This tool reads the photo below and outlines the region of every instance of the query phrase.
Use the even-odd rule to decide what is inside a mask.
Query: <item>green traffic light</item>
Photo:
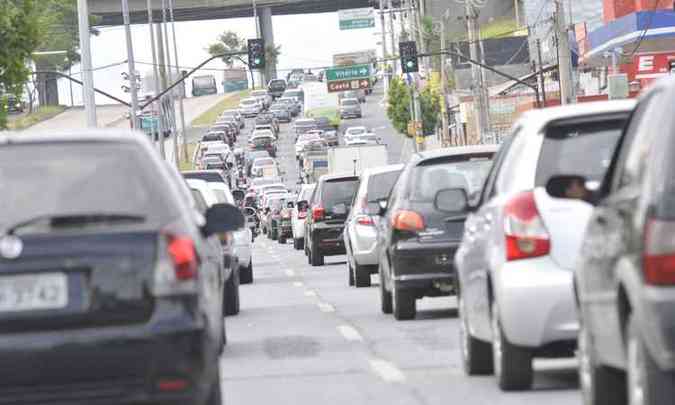
[[[412,61],[408,61],[407,64],[408,67],[411,68],[414,66],[414,62]]]

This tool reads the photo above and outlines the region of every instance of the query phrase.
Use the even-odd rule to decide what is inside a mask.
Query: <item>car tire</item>
[[[349,258],[348,260],[348,285],[350,286],[354,286],[355,282],[354,277],[354,273],[353,268],[349,262]]]
[[[298,238],[294,238],[294,249],[297,250],[302,250],[304,246],[304,239]]]
[[[358,288],[366,287],[370,287],[371,285],[370,269],[366,266],[358,265],[360,264],[356,263],[353,271],[354,277],[354,285]]]
[[[415,318],[416,312],[416,297],[412,291],[394,288],[392,288],[393,313],[396,320],[410,320]]]
[[[286,236],[282,235],[281,234],[278,238],[278,240],[279,244],[283,244],[282,245],[286,244],[287,241]]]
[[[273,228],[270,232],[272,241],[273,240],[277,240],[278,238],[278,230],[274,229]]]
[[[519,391],[531,389],[533,379],[532,352],[528,349],[519,347],[510,343],[504,335],[499,316],[498,308],[496,302],[492,305],[493,352],[494,370],[499,386],[503,391]]]
[[[240,284],[249,284],[253,283],[253,270],[252,261],[251,259],[248,266],[240,269]]]
[[[584,405],[627,405],[626,375],[624,372],[598,364],[592,349],[593,344],[590,332],[584,324],[584,322],[580,322],[580,329],[578,339],[579,376],[580,388]]]
[[[382,313],[387,314],[392,314],[393,310],[392,294],[386,290],[385,282],[381,272],[380,273],[380,278],[379,285],[380,293],[381,309]]]
[[[239,313],[240,309],[239,286],[240,285],[239,280],[238,271],[233,271],[232,274],[225,284],[225,295],[223,313],[226,315],[235,315]]]
[[[466,313],[464,301],[460,293],[458,297],[458,310],[460,318],[460,326],[459,330],[461,349],[461,355],[463,363],[463,367],[466,374],[470,376],[479,375],[491,375],[494,371],[494,366],[492,348],[490,343],[482,341],[473,337],[469,332],[468,319]]]
[[[633,405],[663,405],[672,404],[675,390],[675,373],[662,370],[654,360],[646,346],[634,314],[628,320],[627,341],[627,371],[626,375],[628,404]]]
[[[317,244],[313,244],[312,249],[310,249],[310,255],[311,259],[310,262],[313,267],[322,266],[324,265],[324,257],[320,251],[319,246],[318,248]]]
[[[215,380],[212,384],[208,397],[204,403],[204,405],[223,405],[222,394],[221,381],[220,372],[220,368],[217,364],[217,370],[215,374]]]

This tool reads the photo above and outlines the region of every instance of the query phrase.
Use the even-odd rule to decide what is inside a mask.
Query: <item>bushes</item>
[[[407,129],[408,123],[411,119],[411,93],[409,87],[399,78],[393,78],[389,87],[388,96],[389,101],[387,109],[387,115],[391,122],[393,127],[400,133],[407,135]],[[439,117],[441,102],[439,91],[432,86],[426,86],[419,94],[420,107],[422,112],[423,130],[424,134],[432,134],[435,130]]]

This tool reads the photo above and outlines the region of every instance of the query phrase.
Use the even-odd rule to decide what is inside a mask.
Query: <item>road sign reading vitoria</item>
[[[371,74],[370,65],[364,64],[360,65],[334,67],[327,69],[325,74],[327,86],[329,92],[337,92],[351,90],[366,89],[370,87],[370,78]]]

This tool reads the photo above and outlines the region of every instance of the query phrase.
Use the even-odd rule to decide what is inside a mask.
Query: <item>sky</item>
[[[278,67],[280,76],[285,76],[285,68],[327,66],[332,64],[332,54],[377,48],[378,35],[380,31],[378,18],[375,28],[340,31],[337,12],[299,15],[273,16],[274,39],[276,45],[281,45]],[[228,30],[236,32],[243,38],[255,38],[255,27],[253,17],[233,19],[185,22],[175,23],[180,67],[193,67],[209,57],[207,50],[208,45],[216,41],[219,34]],[[92,63],[95,70],[94,77],[94,86],[108,92],[122,99],[129,100],[129,95],[120,90],[123,83],[121,73],[127,70],[127,64],[118,64],[127,59],[127,53],[124,29],[120,27],[102,27],[100,35],[91,37]],[[132,30],[132,39],[135,58],[138,62],[151,63],[150,33],[147,25],[133,25]],[[69,80],[59,80],[60,104],[71,105],[71,97]],[[73,101],[75,105],[81,105],[82,91],[79,85],[73,84]],[[136,69],[143,75],[153,69],[151,65],[138,63]],[[209,63],[205,68],[223,69],[225,65],[219,59]],[[215,74],[217,83],[222,82],[222,72],[202,71],[199,74]],[[114,101],[97,94],[97,104],[109,104]],[[79,66],[74,66],[72,70],[74,78],[80,79]],[[170,43],[171,50],[174,44]],[[171,56],[173,62],[173,50]]]

